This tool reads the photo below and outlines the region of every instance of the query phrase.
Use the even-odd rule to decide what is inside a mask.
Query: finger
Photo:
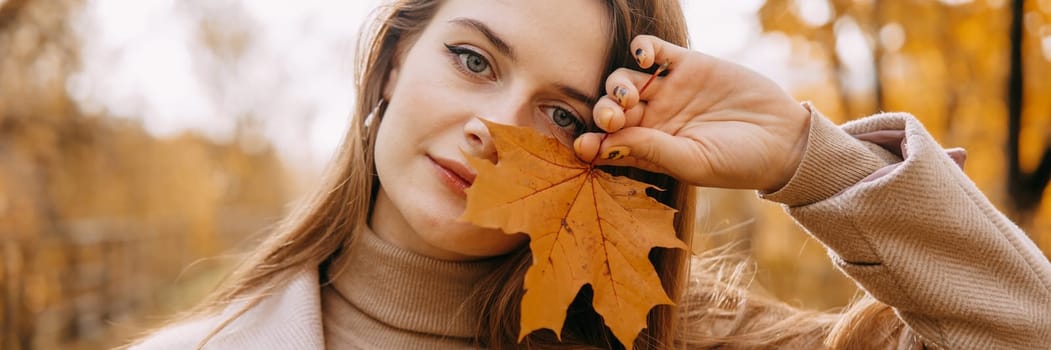
[[[577,137],[577,138],[574,142],[574,150],[580,160],[591,163],[596,159],[601,144],[606,134],[602,133],[586,133]]]
[[[648,103],[642,101],[629,109],[624,110],[611,98],[607,96],[600,99],[596,104],[593,111],[595,125],[600,129],[609,133],[616,132],[625,127],[632,127],[642,125]]]
[[[660,92],[662,84],[658,83],[663,77],[656,77],[654,82],[649,85],[645,90],[640,92],[641,88],[649,82],[652,74],[627,68],[619,68],[607,77],[605,84],[605,92],[617,102],[622,102],[618,97],[618,88],[627,88],[628,101],[632,104],[620,104],[625,108],[632,108],[634,102],[648,100]]]
[[[593,107],[594,125],[600,129],[607,132],[614,132],[624,127],[625,121],[624,110],[613,98],[607,95],[600,98]]]
[[[604,96],[596,104],[593,110],[594,124],[600,129],[607,132],[615,132],[625,127],[638,126],[642,123],[648,103],[644,102],[640,102],[630,109],[625,110],[616,102],[608,96]]]
[[[600,137],[590,142],[601,142],[597,149],[589,149],[589,155],[595,158],[595,163],[601,165],[629,165],[652,171],[665,173],[687,183],[698,184],[700,180],[707,178],[713,173],[705,155],[700,153],[691,140],[680,138],[659,130],[645,127],[628,127],[607,136],[604,141]]]
[[[649,35],[638,35],[632,41],[630,47],[635,58],[641,68],[646,69],[652,67],[655,63],[662,64],[669,61],[673,64],[680,61],[683,56],[690,52],[690,50],[663,40],[655,36]]]

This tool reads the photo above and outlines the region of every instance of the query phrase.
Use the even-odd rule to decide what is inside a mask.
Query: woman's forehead
[[[520,65],[550,68],[563,67],[578,71],[600,74],[604,68],[611,41],[607,5],[597,0],[449,0],[436,15],[432,23],[449,31],[476,32]]]

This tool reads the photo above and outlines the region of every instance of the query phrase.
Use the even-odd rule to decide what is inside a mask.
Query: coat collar
[[[322,350],[324,346],[318,273],[316,269],[305,268],[294,274],[289,282],[261,299],[258,304],[252,306],[239,317],[235,318],[205,345],[204,349],[289,349]],[[200,342],[224,321],[229,319],[245,308],[248,300],[231,304],[221,314],[176,324],[165,328],[138,342],[129,348],[133,349],[190,349],[197,348]]]

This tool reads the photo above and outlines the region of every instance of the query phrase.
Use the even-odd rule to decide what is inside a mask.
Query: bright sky
[[[352,103],[352,71],[353,51],[359,26],[379,0],[340,1],[330,0],[206,0],[189,2],[172,0],[87,0],[85,13],[74,24],[83,37],[83,70],[66,84],[71,94],[89,111],[107,111],[112,115],[141,119],[148,131],[161,137],[189,130],[198,130],[218,140],[229,140],[235,127],[236,116],[255,115],[264,121],[259,127],[285,159],[302,166],[315,167],[327,160],[342,136]],[[762,0],[715,1],[711,0],[685,0],[684,5],[695,49],[739,62],[768,75],[788,87],[805,77],[805,69],[787,69],[791,46],[783,35],[761,35],[756,13]],[[246,47],[244,56],[234,64],[221,64],[220,58],[208,52],[199,41],[199,18],[215,18],[219,23],[248,26],[257,40]],[[826,23],[831,16],[827,0],[797,0],[799,10],[811,23]],[[859,48],[845,46],[844,53]]]

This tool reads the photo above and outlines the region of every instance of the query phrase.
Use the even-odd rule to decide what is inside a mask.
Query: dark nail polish
[[[613,92],[618,101],[621,105],[625,105],[626,99],[628,93],[627,89],[622,86],[618,86],[616,87],[615,87]]]
[[[610,149],[604,154],[604,158],[608,160],[618,160],[623,158],[630,154],[630,149],[624,146],[618,146]]]
[[[635,59],[637,63],[641,65],[642,61],[646,56],[646,52],[641,48],[637,48],[634,52]]]

